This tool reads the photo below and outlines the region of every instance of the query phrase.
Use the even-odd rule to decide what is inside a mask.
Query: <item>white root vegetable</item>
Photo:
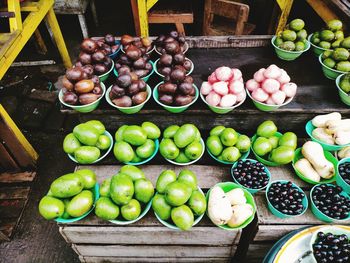
[[[246,198],[244,194],[244,191],[240,188],[236,188],[226,193],[227,198],[229,199],[230,203],[233,207],[233,205],[245,204],[247,202]]]
[[[312,121],[313,126],[318,127],[326,128],[326,122],[332,120],[341,120],[341,114],[337,112],[332,112],[334,113],[331,113],[323,115],[318,115],[313,118]]]
[[[208,215],[212,222],[216,225],[220,225],[227,224],[227,223],[231,218],[233,214],[230,201],[229,199],[221,188],[217,186],[216,186],[211,189],[208,202]]]
[[[295,168],[305,177],[309,179],[314,181],[319,182],[321,178],[320,176],[312,166],[310,162],[305,158],[301,158],[303,159],[299,159],[295,164]]]
[[[350,131],[337,130],[333,135],[335,140],[335,143],[339,145],[343,145],[348,144],[350,143]]]
[[[338,152],[338,156],[341,160],[342,159],[350,157],[350,146],[348,146],[344,148],[339,151]]]
[[[330,120],[326,122],[326,124],[327,132],[333,134],[337,131],[350,131],[350,119],[343,119],[341,120]]]
[[[239,205],[235,205],[232,207],[233,215],[229,221],[227,223],[229,227],[237,227],[243,224],[247,219],[253,215],[253,207],[249,204],[241,204]]]
[[[325,128],[317,128],[312,131],[312,136],[321,141],[325,143],[333,145],[335,144],[333,136],[327,133]]]
[[[333,164],[325,158],[322,146],[319,143],[311,141],[307,141],[302,147],[302,153],[305,158],[311,163],[313,167],[322,178],[328,179],[334,176],[335,174],[335,170]]]

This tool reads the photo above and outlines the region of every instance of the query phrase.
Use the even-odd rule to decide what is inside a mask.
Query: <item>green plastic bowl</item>
[[[327,50],[331,50],[329,49],[322,48],[312,43],[311,40],[313,34],[310,34],[308,38],[308,42],[309,42],[312,48],[313,52],[317,57],[325,51]]]
[[[150,73],[146,76],[141,78],[143,80],[146,82],[148,81],[150,77],[154,72],[154,64],[151,60],[147,61],[152,65],[152,69]],[[119,74],[118,73],[116,69],[114,67],[113,72],[116,77],[118,77]]]
[[[157,64],[160,59],[157,59],[153,64],[154,69],[155,73],[163,79],[164,79],[165,76],[159,73],[157,68]],[[186,57],[185,59],[191,61],[192,65],[192,66],[189,72],[186,73],[186,76],[190,75],[193,72],[194,68],[194,63],[190,59]]]
[[[188,51],[189,47],[189,45],[186,41],[184,44],[185,47],[183,53],[184,54]],[[156,47],[154,48],[155,52],[159,55],[162,55],[162,53],[158,51]]]
[[[100,85],[103,91],[100,98],[99,98],[95,101],[89,104],[85,105],[70,105],[64,102],[63,99],[63,89],[61,89],[58,95],[59,100],[61,104],[67,107],[75,110],[82,113],[87,113],[95,110],[98,106],[99,105],[102,98],[105,94],[106,93],[106,89],[104,83],[101,82]]]
[[[252,194],[254,194],[266,188],[269,183],[271,179],[271,174],[267,167],[265,166],[264,165],[265,171],[269,179],[267,185],[261,188],[256,189],[254,188],[249,188],[239,183],[235,177],[234,178],[233,171],[236,167],[238,163],[236,163],[238,162],[234,163],[231,169],[231,175],[235,183],[239,185],[244,189],[251,193]],[[243,161],[247,160],[253,163],[256,163],[257,161],[253,159],[249,159],[244,158]]]
[[[173,223],[170,218],[169,221],[162,220],[154,210],[154,213],[159,222],[160,222],[165,226],[169,228],[174,230],[183,231],[174,224]],[[192,226],[192,227],[196,225],[200,222],[203,217],[205,213],[204,213],[196,217],[195,218],[194,222]],[[198,185],[198,191],[200,191],[203,195],[204,197],[204,194],[201,188]]]
[[[334,182],[336,176],[331,177],[333,178],[327,179],[322,179],[322,177],[320,182],[318,182],[314,181],[307,178],[301,173],[296,169],[295,164],[299,159],[304,158],[301,152],[301,149],[303,148],[297,148],[295,152],[293,162],[292,160],[292,165],[296,174],[300,178],[304,181],[311,184],[330,183]],[[335,171],[337,171],[336,168],[337,168],[338,160],[329,152],[324,150],[324,154],[327,160],[331,162],[334,166]]]
[[[254,148],[253,150],[253,145],[256,139],[257,139],[257,135],[256,134],[252,137],[251,142],[251,149],[255,156],[258,161],[267,166],[276,167],[282,165],[275,162],[268,160],[263,157],[262,157],[255,153]],[[279,138],[283,135],[277,131],[274,136],[278,137]]]
[[[106,150],[104,154],[97,159],[97,160],[90,164],[94,164],[97,163],[106,157],[112,149],[113,147],[113,138],[111,134],[107,131],[106,132],[105,130],[104,135],[108,136],[111,141],[111,143],[110,147]],[[75,159],[74,155],[70,154],[67,154],[68,156],[73,162],[77,163],[79,162]]]
[[[199,92],[197,87],[194,83],[193,86],[195,89],[195,97],[192,102],[186,105],[182,106],[172,106],[166,105],[162,103],[158,100],[159,96],[158,91],[158,86],[165,82],[163,81],[159,83],[158,83],[153,90],[153,98],[156,102],[158,104],[164,108],[166,110],[173,113],[180,113],[184,111],[190,107],[190,106],[196,102],[199,96]]]
[[[134,163],[132,162],[127,162],[124,164],[132,165],[136,166],[145,164],[152,160],[156,155],[159,149],[159,141],[157,138],[155,141],[154,139],[155,145],[155,150],[151,156],[150,157],[139,162]]]
[[[283,60],[290,61],[292,61],[299,57],[303,53],[309,50],[310,49],[310,45],[309,41],[305,40],[304,43],[306,46],[306,48],[302,51],[289,51],[282,49],[275,45],[275,41],[277,36],[274,36],[271,40],[271,44],[272,44],[278,57]]]
[[[230,107],[223,107],[213,106],[209,104],[201,93],[200,92],[200,96],[202,100],[209,108],[209,109],[215,113],[221,114],[225,114],[230,112],[234,110],[236,108],[243,104],[246,98],[246,96],[243,100],[236,104]]]
[[[339,172],[339,166],[344,163],[350,163],[350,157],[346,158],[345,158],[339,161],[337,165],[336,182],[336,184],[343,188],[344,191],[348,194],[350,194],[350,186],[341,176]]]
[[[268,193],[270,188],[273,183],[279,182],[283,184],[287,184],[288,182],[288,180],[276,180],[271,182],[270,182],[266,189],[266,190],[265,194],[268,205],[268,207],[272,214],[279,218],[285,219],[288,218],[296,217],[300,216],[304,214],[308,207],[308,200],[305,193],[299,186],[292,182],[292,185],[298,189],[300,193],[301,192],[304,193],[304,197],[302,201],[302,204],[304,208],[302,212],[303,213],[301,213],[297,215],[288,215],[283,213],[275,208],[271,203],[268,198]]]
[[[150,209],[152,204],[153,197],[147,204],[141,213],[136,219],[128,221],[126,220],[121,219],[119,220],[117,219],[113,220],[109,220],[109,222],[110,222],[117,225],[128,225],[136,222],[143,218],[147,213]],[[122,215],[118,216],[121,217],[121,216]]]
[[[110,70],[107,72],[103,74],[98,76],[100,80],[100,82],[103,82],[107,80],[110,74],[114,68],[114,62],[112,59],[112,64]]]
[[[241,188],[242,189],[247,200],[248,204],[252,205],[253,209],[253,215],[246,220],[243,224],[237,227],[229,227],[227,224],[223,225],[216,225],[220,228],[225,230],[229,230],[229,231],[242,229],[244,228],[253,221],[256,211],[256,206],[253,195],[248,191],[241,186],[241,185],[231,182],[222,182],[217,184],[214,186],[218,186],[226,193],[232,190],[237,188]],[[207,204],[208,204],[210,193],[212,188],[210,188],[207,193],[206,196]],[[207,213],[208,215],[208,211],[207,209]]]
[[[322,146],[324,150],[329,151],[338,151],[347,146],[350,146],[350,142],[349,144],[341,145],[333,145],[325,143],[319,140],[312,136],[312,132],[316,127],[315,128],[312,124],[312,120],[308,121],[305,127],[305,129],[307,133],[312,140],[313,141],[317,142]]]
[[[111,59],[115,59],[120,51],[122,46],[119,40],[115,40],[115,44],[119,44],[119,48],[114,52],[108,55]]]
[[[322,70],[326,78],[327,77],[329,79],[334,80],[339,76],[347,72],[340,71],[330,68],[323,63],[322,58],[322,54],[320,54],[319,57],[319,61],[322,67]]]
[[[112,85],[109,87],[105,95],[106,101],[113,107],[126,114],[134,114],[140,111],[147,102],[151,97],[152,90],[151,89],[147,83],[147,91],[148,95],[145,101],[142,103],[138,105],[129,107],[120,107],[115,105],[111,100],[109,95],[112,87]]]
[[[94,202],[90,210],[81,216],[79,217],[74,217],[66,219],[62,218],[56,218],[55,221],[59,223],[70,223],[78,221],[84,218],[90,214],[94,209],[96,201],[98,200],[100,196],[99,193],[99,185],[97,182],[92,190],[94,197]]]
[[[336,85],[338,89],[339,95],[342,102],[347,105],[350,106],[350,95],[345,92],[341,89],[339,85],[340,84],[340,80],[347,74],[343,74],[339,75],[336,79]],[[349,74],[350,74],[350,73],[346,73]]]
[[[339,220],[334,219],[326,215],[317,208],[312,199],[312,194],[314,190],[319,184],[317,184],[311,189],[310,194],[311,210],[315,217],[322,221],[329,223],[337,222],[341,222],[346,221],[350,219],[350,213],[346,218]],[[340,195],[350,198],[348,194],[346,192],[342,191],[340,194]],[[327,183],[327,185],[335,187],[335,185]]]
[[[203,150],[201,154],[198,159],[190,161],[191,162],[185,163],[178,163],[173,160],[167,159],[168,158],[163,158],[166,160],[170,163],[175,165],[184,166],[193,164],[199,160],[200,160],[203,155],[205,151],[205,144],[202,138],[201,137],[201,141],[200,141],[202,145],[203,149]]]

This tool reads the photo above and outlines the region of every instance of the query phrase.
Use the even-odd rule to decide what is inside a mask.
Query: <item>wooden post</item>
[[[331,10],[323,0],[307,0],[308,3],[322,19],[323,20],[326,22],[333,19],[339,19],[337,15]]]
[[[19,0],[8,0],[8,10],[9,12],[13,12],[16,15],[13,17],[9,18],[10,26],[10,31],[13,32],[17,30],[22,30],[22,21],[21,16],[20,5]]]
[[[281,15],[280,15],[276,30],[276,35],[281,31],[283,30],[287,23],[288,17],[293,4],[293,0],[277,0],[277,4],[278,4],[281,10]]]
[[[140,30],[141,36],[144,37],[149,36],[148,21],[148,16],[147,11],[146,0],[137,0],[138,7],[138,11]]]

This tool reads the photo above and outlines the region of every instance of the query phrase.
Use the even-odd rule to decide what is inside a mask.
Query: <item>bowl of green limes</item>
[[[341,99],[342,102],[347,105],[350,106],[350,73],[346,73],[348,74],[343,74],[338,76],[336,80],[336,85],[338,89],[339,95]]]
[[[350,53],[346,48],[341,47],[337,48],[336,48],[332,51],[326,51],[322,53],[319,57],[319,61],[322,67],[322,70],[325,76],[330,79],[334,80],[339,76],[346,73],[350,72]]]

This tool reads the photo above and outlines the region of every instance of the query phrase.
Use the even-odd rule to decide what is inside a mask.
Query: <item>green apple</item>
[[[257,129],[257,136],[265,137],[268,138],[274,135],[277,131],[277,127],[273,121],[269,120],[267,120],[260,124]]]
[[[268,139],[264,137],[258,137],[253,144],[253,149],[256,154],[260,156],[263,156],[269,153],[272,149],[271,145]]]
[[[221,141],[223,145],[228,146],[230,147],[235,145],[238,139],[238,133],[232,128],[226,128],[221,132],[220,137]]]

